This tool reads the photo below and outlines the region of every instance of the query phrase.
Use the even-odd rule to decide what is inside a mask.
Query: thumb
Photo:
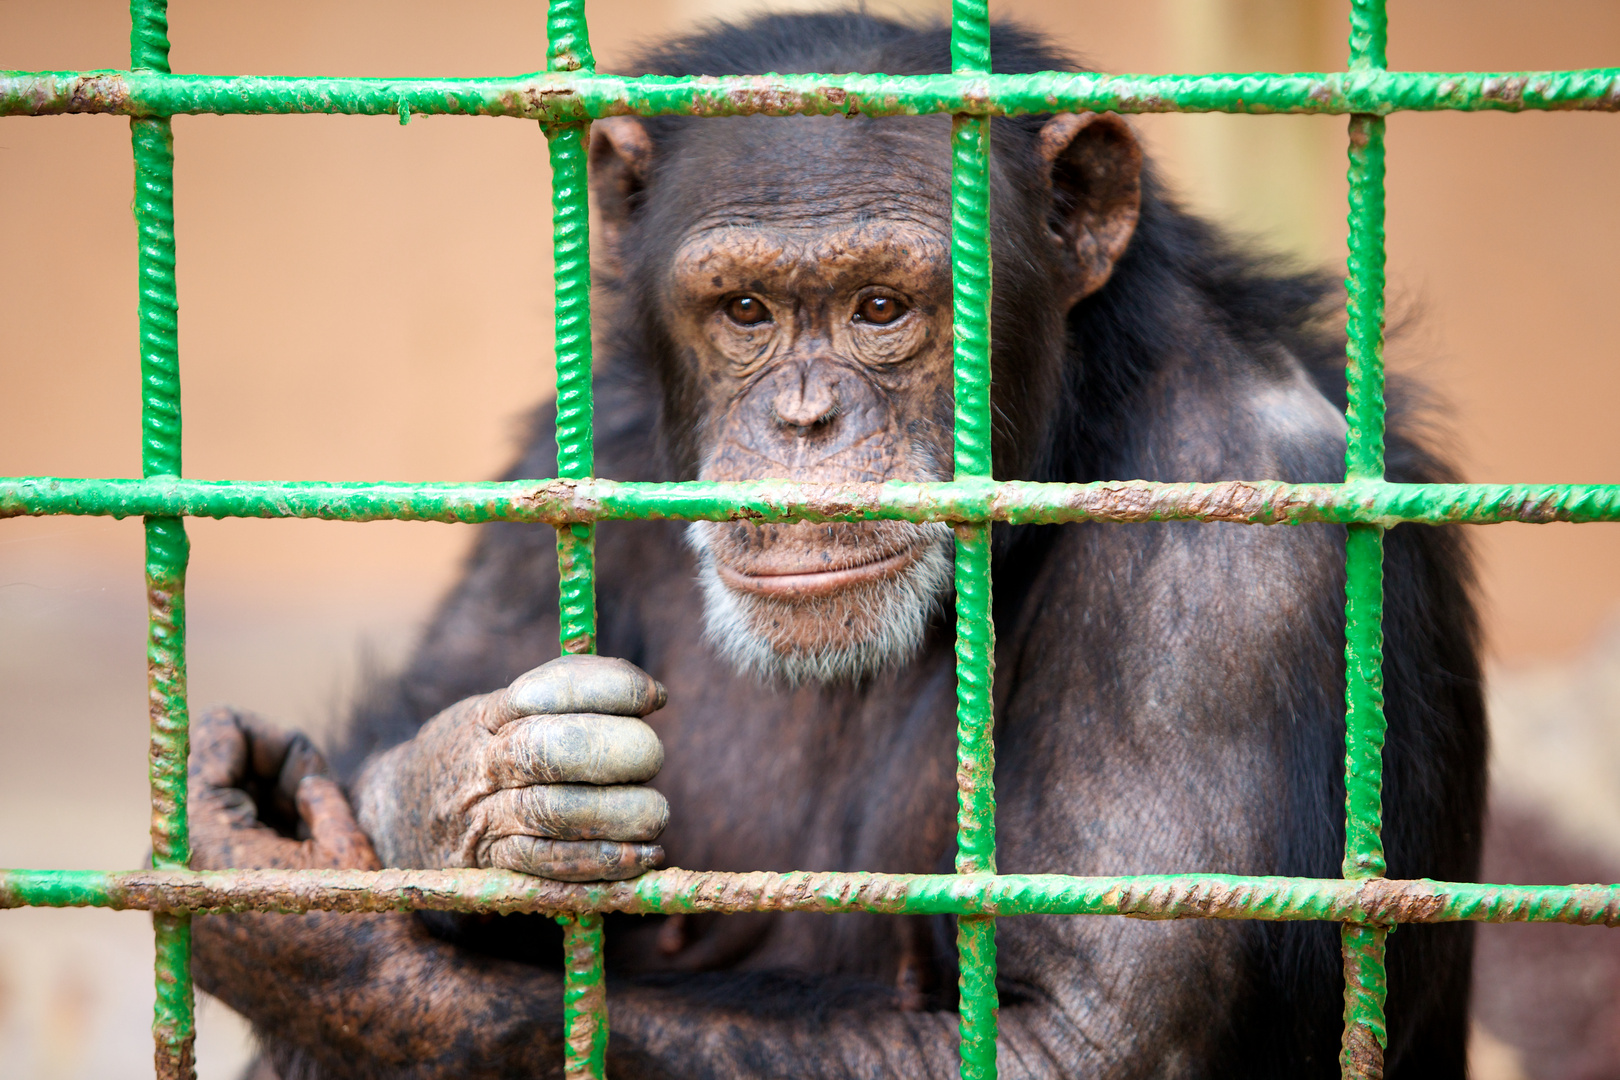
[[[329,777],[309,774],[299,782],[296,794],[297,809],[300,817],[310,828],[312,853],[318,865],[334,868],[373,870],[381,866],[369,839],[359,827],[346,796],[339,785]]]

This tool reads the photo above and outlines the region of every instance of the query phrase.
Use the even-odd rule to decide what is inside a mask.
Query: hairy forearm
[[[194,970],[200,986],[252,1021],[273,1063],[300,1065],[283,1075],[370,1080],[486,1080],[547,1075],[561,1071],[561,976],[522,964],[479,958],[431,937],[412,915],[203,916],[194,923]]]
[[[195,923],[198,983],[251,1020],[283,1076],[309,1080],[522,1080],[561,1073],[562,996],[560,974],[527,965],[478,957],[432,937],[408,914],[202,917]],[[761,991],[757,975],[720,972],[657,985],[610,979],[608,1072],[619,1080],[773,1076],[826,1080],[898,1075],[913,1080],[950,1080],[958,1075],[958,1015],[950,1011],[902,1011],[877,987],[861,989],[844,980],[805,980],[788,993]],[[999,1036],[1000,1076],[1030,1080],[1078,1076],[1101,1078],[1133,1074],[1151,1056],[1173,1049],[1134,1037],[1106,1007],[1088,1021],[1049,1004],[1022,1004],[1002,1010]]]

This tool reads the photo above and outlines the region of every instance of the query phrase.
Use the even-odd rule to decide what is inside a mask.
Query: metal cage
[[[953,0],[951,74],[629,78],[595,73],[581,0],[550,0],[548,71],[509,79],[331,79],[176,75],[169,72],[165,0],[133,0],[130,71],[0,72],[0,115],[100,112],[130,116],[135,167],[142,414],[142,479],[0,478],[0,516],[66,514],[145,518],[153,868],[134,872],[0,870],[0,907],[88,905],[152,911],[156,938],[156,1071],[164,1079],[194,1076],[190,925],[193,913],[438,910],[551,913],[565,926],[566,1071],[570,1078],[603,1077],[608,1026],[602,963],[601,912],[778,911],[949,913],[959,917],[961,1075],[978,1080],[996,1076],[996,916],[1045,913],[1341,922],[1345,981],[1343,1077],[1383,1076],[1386,932],[1396,923],[1465,920],[1620,924],[1620,885],[1541,887],[1387,880],[1381,837],[1383,529],[1395,524],[1620,521],[1620,485],[1408,485],[1384,481],[1384,116],[1397,110],[1620,110],[1620,68],[1524,73],[1389,72],[1384,0],[1353,0],[1347,71],[1335,73],[1134,76],[1058,73],[993,76],[985,0]],[[499,871],[190,871],[186,806],[188,735],[185,662],[186,516],[544,522],[557,528],[563,650],[590,653],[595,644],[594,522],[638,518],[847,521],[883,518],[952,523],[956,539],[958,853],[955,874],[653,872],[629,882],[570,885]],[[465,114],[538,120],[550,144],[555,250],[558,479],[497,483],[332,483],[198,481],[181,478],[170,116],[193,113]],[[952,115],[952,262],[954,278],[955,478],[952,482],[855,484],[839,491],[785,482],[643,484],[594,479],[585,134],[593,117],[674,114]],[[1081,110],[1345,114],[1349,116],[1348,449],[1344,484],[1107,482],[1075,485],[995,482],[990,461],[989,126],[994,116]],[[1304,879],[1203,874],[1109,877],[997,875],[994,828],[990,542],[991,523],[1174,520],[1346,524],[1346,839],[1342,879]]]

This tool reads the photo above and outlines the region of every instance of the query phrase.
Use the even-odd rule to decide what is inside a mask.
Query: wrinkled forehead
[[[661,226],[677,236],[720,228],[767,226],[779,229],[850,230],[879,221],[948,237],[950,216],[949,121],[942,117],[884,119],[828,117],[739,117],[693,121],[684,126],[677,143],[659,164],[652,197]]]

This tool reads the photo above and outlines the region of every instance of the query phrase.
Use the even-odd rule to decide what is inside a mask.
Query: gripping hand
[[[427,723],[414,739],[371,760],[358,779],[356,801],[360,819],[387,865],[418,867],[497,867],[565,881],[615,880],[637,876],[657,863],[663,852],[654,842],[668,822],[668,805],[662,794],[644,785],[663,765],[663,749],[655,733],[641,718],[665,704],[664,687],[628,661],[594,656],[565,656],[523,674],[505,689],[457,703]]]

